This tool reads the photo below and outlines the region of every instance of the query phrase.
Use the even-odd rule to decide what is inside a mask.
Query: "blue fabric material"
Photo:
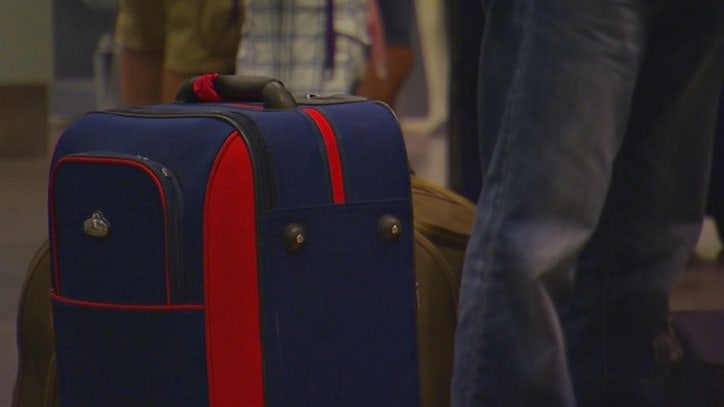
[[[266,141],[269,154],[269,160],[274,176],[275,198],[275,207],[298,207],[319,205],[331,202],[332,194],[328,168],[323,141],[320,134],[312,122],[304,115],[295,110],[276,112],[248,112],[247,114],[256,124]]]
[[[168,406],[208,404],[204,339],[203,311],[126,311],[74,306],[58,302],[54,308],[61,400],[63,404],[79,406],[148,405]],[[68,290],[61,293],[73,299],[143,305],[151,305],[166,302],[158,272],[164,251],[160,238],[162,218],[158,202],[146,201],[149,196],[159,196],[148,185],[148,180],[114,166],[106,168],[71,168],[66,175],[62,168],[54,188],[60,204],[58,216],[62,221],[53,238],[58,241],[61,284]],[[68,154],[94,152],[144,156],[173,170],[181,186],[184,212],[183,239],[187,296],[184,302],[203,303],[202,251],[201,247],[203,202],[209,172],[220,146],[235,129],[226,121],[195,117],[132,117],[94,112],[67,129],[54,152],[53,165]],[[112,229],[108,240],[92,241],[82,236],[82,221],[91,207],[108,211]],[[114,236],[125,237],[120,243]]]
[[[406,153],[398,125],[390,109],[375,102],[316,106],[336,129],[348,202],[333,205],[325,146],[315,124],[300,110],[262,111],[226,104],[174,104],[133,109],[123,113],[92,113],[75,124],[63,135],[54,155],[53,166],[65,155],[82,152],[101,152],[144,156],[165,166],[175,173],[182,192],[184,265],[191,303],[203,304],[202,247],[202,218],[207,181],[212,164],[225,140],[239,128],[252,156],[257,194],[258,229],[259,253],[265,388],[268,405],[377,405],[418,406],[419,401],[410,189]],[[115,405],[105,397],[122,394],[117,405],[205,405],[207,401],[203,311],[127,311],[75,306],[57,302],[55,308],[62,401],[71,405]],[[131,191],[152,195],[142,179],[119,168],[69,168],[57,178],[56,193],[64,197],[62,230],[55,237],[65,236],[100,198],[113,211],[114,231],[131,223],[142,240],[102,252],[120,263],[110,268],[115,280],[70,282],[70,293],[88,299],[151,304],[159,302],[157,276],[145,287],[146,270],[157,268],[163,248],[158,242],[158,218],[157,203],[141,199]],[[290,222],[301,222],[308,229],[310,241],[300,253],[286,253],[281,231]],[[402,236],[386,242],[378,234],[378,220],[389,213],[401,220]],[[80,251],[99,249],[73,239],[58,246],[71,258]],[[61,277],[69,267],[87,267],[61,255]],[[110,376],[84,370],[88,366],[103,366]],[[92,267],[105,269],[104,259],[94,256]],[[88,182],[96,191],[83,195]],[[83,280],[85,269],[74,275]],[[164,400],[149,400],[162,393]],[[149,221],[157,226],[143,230]],[[91,387],[77,387],[86,381]],[[174,366],[173,373],[162,367]]]
[[[55,324],[59,388],[62,405],[85,407],[107,406],[112,407],[147,406],[170,407],[208,405],[203,314],[201,310],[137,311],[102,309],[72,305],[54,300],[53,307],[56,320],[60,322]]]
[[[377,102],[366,102],[321,104],[309,105],[323,113],[336,133],[341,156],[348,202],[357,202],[404,199],[409,195],[408,164],[404,142],[397,120],[388,107]],[[212,112],[231,112],[240,113],[251,119],[265,140],[274,177],[275,191],[275,206],[279,208],[290,208],[316,205],[331,202],[331,189],[324,145],[318,130],[308,116],[296,109],[270,111],[246,109],[230,104],[211,104],[207,105],[194,105],[194,109]],[[168,105],[160,108],[166,110],[175,110],[184,105]],[[300,138],[299,133],[309,133]],[[302,150],[313,152],[301,154]]]
[[[412,220],[407,199],[393,202],[321,206],[296,210],[274,210],[261,218],[263,272],[260,278],[265,369],[267,406],[278,407],[294,405],[329,406],[419,406],[414,283],[415,279],[411,253]],[[281,239],[284,227],[291,223],[301,223],[306,229],[307,244],[298,253],[286,252]],[[378,236],[377,221],[385,214],[397,215],[403,226],[403,235],[396,240],[385,241]]]
[[[55,233],[57,237],[57,260],[62,271],[60,282],[60,294],[73,299],[118,304],[166,305],[166,256],[164,212],[159,191],[149,176],[137,168],[122,165],[94,164],[69,162],[61,165],[53,180],[56,218]],[[83,233],[83,223],[97,210],[102,210],[103,216],[110,222],[110,234],[103,238],[92,238]]]
[[[95,151],[141,155],[171,168],[181,185],[183,203],[184,259],[184,270],[187,277],[188,300],[192,303],[202,303],[203,290],[201,247],[203,203],[209,171],[219,149],[225,140],[235,129],[225,121],[198,117],[131,117],[101,113],[94,113],[86,116],[69,128],[63,136],[55,151],[53,164],[59,158],[71,153]]]
[[[653,336],[667,329],[667,294],[679,271],[683,269],[697,240],[702,221],[717,100],[724,69],[724,3],[717,1],[671,1],[489,0],[480,69],[480,136],[484,178],[473,232],[466,255],[459,306],[452,406],[664,406],[664,373],[654,361]]]
[[[385,105],[375,102],[366,102],[362,104],[337,104],[318,107],[329,119],[337,134],[345,136],[338,140],[345,178],[347,198],[348,202],[361,202],[379,200],[392,200],[403,199],[409,196],[409,172],[404,141],[396,119]]]
[[[250,111],[244,113],[254,121],[265,137],[275,175],[276,203],[271,210],[263,212],[259,228],[261,236],[261,267],[260,282],[264,353],[267,402],[269,406],[304,405],[376,405],[419,406],[419,389],[417,380],[414,271],[412,263],[412,221],[408,170],[405,149],[397,122],[388,108],[377,102],[315,105],[333,127],[341,158],[347,203],[333,206],[326,152],[321,135],[309,116],[294,109],[287,112]],[[282,240],[283,228],[290,223],[301,223],[308,231],[308,242],[299,253],[286,253]],[[378,236],[377,223],[385,213],[397,216],[403,226],[403,237],[386,243]]]

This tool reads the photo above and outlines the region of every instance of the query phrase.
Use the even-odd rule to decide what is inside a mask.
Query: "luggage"
[[[690,311],[674,313],[672,319],[673,330],[681,350],[681,355],[679,364],[667,378],[668,407],[691,406],[724,407],[724,312],[718,311]]]
[[[413,175],[411,179],[415,229],[432,242],[453,271],[458,290],[464,258],[464,254],[472,229],[475,213],[475,204],[459,194]],[[457,294],[455,298],[457,304]]]
[[[463,197],[412,175],[411,182],[414,219],[415,269],[418,294],[417,324],[421,398],[421,406],[426,407],[440,407],[449,405],[449,389],[453,357],[454,332],[456,323],[456,310],[463,256],[472,224],[474,213],[474,205]],[[12,407],[54,407],[58,405],[55,357],[49,292],[50,286],[49,248],[46,241],[38,250],[29,264],[18,315],[18,348],[20,357]]]
[[[415,266],[418,289],[418,328],[419,363],[422,407],[441,407],[448,406],[450,401],[450,383],[452,374],[454,337],[457,318],[457,306],[464,253],[471,231],[475,208],[470,201],[448,190],[413,176],[411,180],[415,230]]]
[[[50,298],[48,294],[50,285],[50,268],[48,243],[44,242],[30,261],[22,290],[18,309],[17,328],[18,352],[18,367],[12,403],[12,407],[54,407],[58,405],[57,394],[57,387]]]
[[[410,186],[404,143],[394,116],[384,104],[347,99],[308,99],[298,106],[276,80],[206,75],[189,82],[179,94],[187,101],[260,100],[264,103],[178,103],[87,114],[60,137],[51,165],[49,209],[52,296],[60,399],[62,406],[418,406],[419,396]]]

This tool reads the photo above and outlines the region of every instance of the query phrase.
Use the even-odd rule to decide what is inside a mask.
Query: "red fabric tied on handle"
[[[199,101],[202,102],[215,103],[222,102],[222,99],[215,90],[214,81],[220,75],[217,73],[208,73],[210,74],[205,74],[197,78],[192,85],[194,94]]]

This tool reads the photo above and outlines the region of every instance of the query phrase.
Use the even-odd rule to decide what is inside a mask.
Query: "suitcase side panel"
[[[410,193],[409,169],[404,142],[397,120],[389,108],[382,104],[374,102],[365,102],[357,104],[352,103],[321,106],[316,107],[327,119],[337,135],[339,152],[342,161],[348,202],[356,202],[404,199],[409,199]]]
[[[277,205],[259,213],[260,258],[259,263],[266,406],[316,406],[333,405],[356,406],[419,406],[415,304],[415,280],[412,262],[412,219],[406,154],[397,124],[389,110],[378,104],[365,102],[343,106],[344,114],[332,107],[303,107],[294,111],[305,121],[295,128],[296,137],[308,145],[304,158],[316,162],[303,173],[290,161],[277,158],[300,153],[281,134],[266,131],[281,127],[278,123],[270,124],[270,112],[248,112],[264,131],[278,179],[307,178],[324,187],[326,194],[311,201],[303,199],[303,191],[279,187]],[[399,219],[402,235],[388,240],[380,235],[379,222],[387,214]],[[292,225],[303,226],[303,243],[294,249],[285,244],[285,232]]]
[[[268,158],[273,173],[275,202],[273,207],[282,208],[311,206],[329,203],[332,199],[332,190],[329,182],[330,176],[329,169],[325,156],[325,146],[321,136],[310,118],[295,109],[286,111],[246,111],[242,113],[252,121],[264,139],[268,150]]]
[[[357,102],[332,105],[304,106],[286,111],[267,111],[243,110],[243,114],[253,121],[265,138],[269,151],[276,184],[276,208],[294,208],[324,204],[331,202],[355,202],[409,199],[409,173],[404,142],[396,119],[387,106],[374,102]]]
[[[268,406],[417,406],[419,398],[413,268],[411,262],[409,201],[322,206],[302,209],[273,211],[264,215],[261,229],[263,254],[260,287],[262,295],[263,342]],[[282,240],[283,231],[289,223],[303,224],[306,229],[306,245],[296,253],[285,250]],[[403,235],[391,242],[379,238],[377,226],[379,218],[387,213],[399,217],[404,228]]]
[[[260,111],[242,113],[255,121],[267,144],[278,198],[272,207],[261,205],[254,195],[258,164],[249,158],[260,156],[242,137],[228,137],[229,123],[201,118],[148,118],[142,127],[129,118],[116,117],[110,125],[94,115],[82,121],[83,130],[73,143],[58,147],[57,156],[79,151],[117,151],[148,156],[171,167],[179,178],[183,190],[186,263],[192,275],[190,300],[204,303],[204,310],[174,310],[201,314],[201,341],[195,324],[191,336],[195,346],[204,346],[205,366],[195,369],[194,381],[204,380],[202,395],[213,405],[279,406],[284,405],[419,405],[416,353],[414,275],[412,265],[412,229],[406,159],[397,124],[388,109],[371,102],[359,104],[355,111],[344,111],[340,122],[335,108],[319,108],[335,134],[334,147],[317,122],[298,109],[280,112]],[[281,244],[281,229],[295,218],[309,223],[312,242],[298,255],[311,257],[299,262]],[[381,216],[392,213],[400,219],[404,237],[386,245],[378,236],[377,222]],[[339,169],[330,164],[329,147],[339,151]],[[57,304],[59,314],[83,304]],[[92,134],[100,127],[106,134],[97,140]],[[174,332],[175,327],[159,324],[160,330]],[[175,136],[178,149],[168,148]],[[82,317],[91,320],[97,309]],[[340,200],[340,180],[345,198]],[[335,346],[325,346],[328,338]]]
[[[230,137],[222,148],[210,174],[204,211],[204,300],[206,331],[208,383],[210,406],[264,406],[257,269],[256,207],[254,189],[254,173],[248,149],[241,137],[236,133]]]
[[[62,406],[92,407],[103,406],[116,407],[143,406],[199,406],[207,404],[204,347],[203,312],[200,308],[192,306],[123,307],[84,303],[53,296],[53,307],[55,324],[59,393]]]

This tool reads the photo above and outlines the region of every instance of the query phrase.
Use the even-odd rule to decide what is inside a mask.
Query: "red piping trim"
[[[238,132],[234,132],[223,145],[212,167],[207,186],[203,213],[204,299],[206,333],[208,384],[210,406],[231,406],[260,407],[264,405],[262,356],[256,229],[256,210],[253,168],[248,148]]]
[[[137,311],[160,311],[183,310],[203,310],[203,304],[160,305],[147,305],[125,304],[104,303],[100,302],[79,300],[64,297],[55,293],[51,293],[51,297],[57,301],[73,305],[87,307],[106,309]]]
[[[339,149],[335,133],[327,118],[319,111],[312,108],[301,109],[310,116],[318,128],[322,136],[326,150],[329,169],[332,192],[332,196],[334,204],[342,204],[346,202],[344,179]]]
[[[53,255],[55,286],[56,292],[60,294],[60,276],[57,253],[57,240],[55,237],[56,218],[55,220],[54,180],[61,166],[67,163],[83,163],[117,165],[124,165],[136,168],[146,173],[153,182],[158,190],[164,215],[164,245],[165,251],[164,268],[166,291],[166,300],[167,304],[171,304],[170,280],[170,274],[168,256],[167,250],[168,246],[168,220],[166,215],[167,211],[167,204],[163,186],[155,173],[141,163],[126,159],[109,157],[97,157],[68,156],[59,160],[54,169],[51,178],[49,196],[51,201],[50,222],[52,228],[53,242]]]

